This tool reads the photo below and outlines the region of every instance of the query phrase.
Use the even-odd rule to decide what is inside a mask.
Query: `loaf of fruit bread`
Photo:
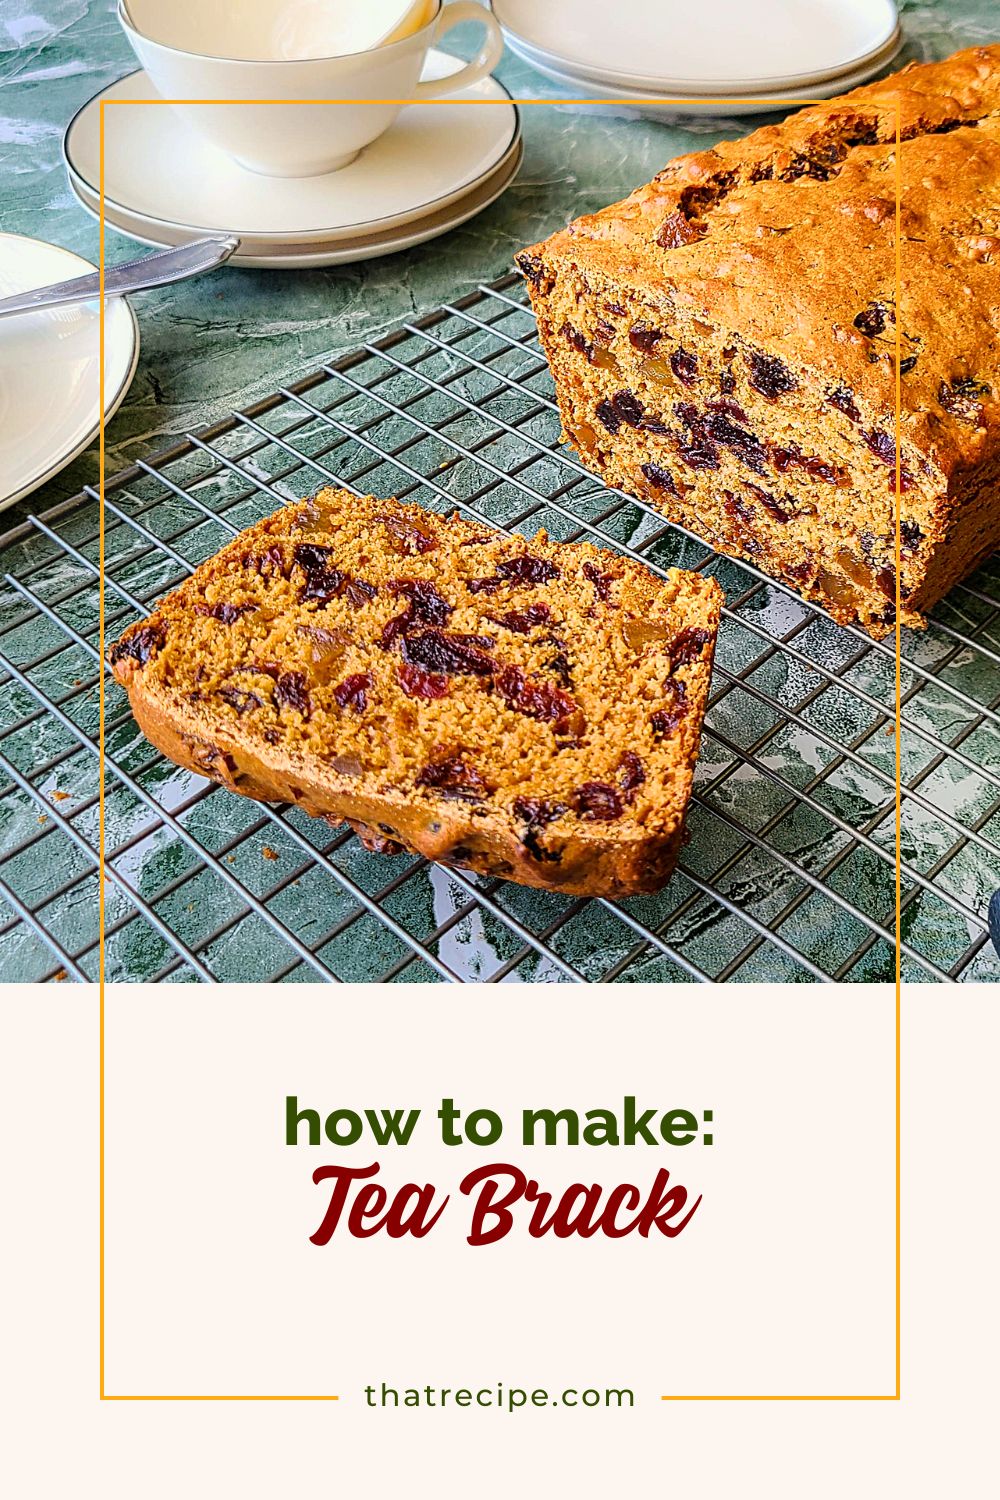
[[[1000,544],[1000,46],[987,46],[903,71],[710,150],[678,158],[624,201],[579,221],[518,255],[556,385],[564,433],[592,471],[705,538],[717,550],[743,557],[818,602],[842,623],[858,623],[878,639],[899,616],[909,626]],[[897,364],[901,394],[898,466],[899,576],[897,581]],[[897,188],[900,225],[897,299]]]
[[[658,578],[640,564],[586,544],[554,544],[542,532],[529,541],[415,506],[325,489],[315,499],[287,506],[242,533],[111,647],[110,661],[146,737],[170,759],[251,798],[294,804],[335,824],[347,819],[370,847],[391,854],[405,848],[442,862],[568,893],[621,895],[660,888],[677,860],[709,684],[723,593],[714,580],[678,569]]]

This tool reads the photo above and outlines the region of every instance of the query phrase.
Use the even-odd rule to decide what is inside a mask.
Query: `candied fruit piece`
[[[664,625],[647,620],[630,618],[623,622],[622,632],[627,645],[634,651],[638,652],[651,643],[663,643],[667,638],[669,632]]]
[[[340,628],[329,629],[308,625],[299,625],[296,632],[310,641],[311,645],[310,652],[312,663],[320,670],[320,674],[340,660],[344,655],[353,638],[347,630]]]
[[[868,338],[874,338],[884,333],[889,322],[895,323],[895,314],[891,306],[879,300],[872,300],[867,307],[857,314],[853,321],[855,328]]]
[[[843,413],[854,423],[860,422],[861,414],[856,404],[853,393],[846,386],[837,386],[826,397],[827,403]]]
[[[394,595],[406,597],[410,602],[412,620],[441,627],[447,623],[453,609],[444,598],[434,583],[430,580],[401,578],[393,580],[390,588]]]
[[[488,637],[456,633],[448,633],[433,627],[420,633],[404,635],[402,639],[402,655],[407,663],[424,668],[431,672],[489,676],[495,671],[495,664],[489,653],[496,643]]]
[[[223,624],[229,625],[236,622],[243,616],[256,610],[257,606],[253,603],[247,603],[240,605],[234,604],[227,601],[223,601],[212,605],[195,604],[194,613],[198,615],[212,618]]]
[[[577,329],[568,320],[563,322],[559,331],[561,336],[575,349],[586,357],[589,362],[593,362],[594,344],[586,338],[584,334]]]
[[[848,548],[841,546],[837,548],[836,560],[837,564],[849,578],[863,589],[871,588],[873,574],[871,570],[852,554]]]
[[[864,600],[853,584],[842,576],[821,565],[816,570],[816,584],[833,604],[850,610],[856,615],[863,606]]]
[[[275,703],[279,708],[287,706],[308,718],[311,711],[311,702],[304,673],[296,671],[280,672],[275,679],[274,696]]]
[[[349,578],[346,583],[343,592],[349,603],[356,609],[362,607],[376,597],[378,592],[377,586],[361,578]]]
[[[565,804],[549,802],[543,799],[516,798],[513,804],[513,814],[519,819],[523,819],[525,824],[520,836],[522,844],[533,859],[544,862],[559,862],[562,856],[560,850],[547,848],[540,841],[538,831],[567,811]]]
[[[428,671],[418,666],[405,662],[400,664],[397,673],[398,681],[408,697],[430,700],[442,699],[448,696],[449,688],[449,678],[445,675]]]
[[[900,530],[901,550],[913,553],[918,550],[923,539],[923,533],[920,527],[915,521],[905,519],[900,522]]]
[[[501,560],[497,565],[495,577],[469,580],[468,586],[470,593],[494,592],[505,583],[520,585],[545,583],[559,576],[559,569],[551,562],[528,553],[523,553],[513,558]]]
[[[767,356],[753,350],[748,358],[750,384],[762,395],[773,400],[796,389],[798,382],[789,368],[776,356]]]
[[[469,801],[481,801],[495,789],[480,771],[465,760],[461,752],[457,752],[426,764],[416,777],[415,785],[438,791],[444,798]]]
[[[498,671],[495,678],[495,686],[508,708],[545,723],[553,723],[557,732],[562,732],[569,727],[572,717],[579,713],[577,704],[566,692],[550,683],[533,679],[525,674],[519,667],[508,665]]]
[[[896,445],[894,435],[884,430],[874,429],[863,435],[866,445],[876,458],[887,465],[895,466],[896,458]]]
[[[938,392],[938,401],[947,412],[961,421],[977,425],[982,415],[982,407],[980,398],[991,394],[991,387],[987,384],[970,377],[953,378],[950,382],[941,382]]]
[[[548,279],[543,262],[539,256],[523,252],[515,256],[515,262],[524,277],[531,283],[537,287]]]
[[[658,343],[663,336],[662,331],[645,321],[640,320],[633,325],[629,332],[629,341],[637,351],[647,354],[652,353]]]
[[[656,489],[665,491],[676,497],[678,493],[677,486],[673,476],[669,470],[661,465],[651,462],[641,464],[641,471],[645,477]]]
[[[622,795],[615,787],[599,781],[591,781],[583,784],[572,793],[572,808],[581,819],[589,821],[611,821],[620,817],[624,809]]]
[[[162,622],[154,620],[146,623],[131,631],[121,640],[111,647],[108,657],[113,665],[127,658],[133,660],[140,666],[144,666],[155,652],[162,649],[166,641],[166,627]]]
[[[894,601],[896,597],[896,572],[894,566],[886,564],[875,572],[875,582],[886,597]]]
[[[700,627],[687,626],[681,630],[670,645],[669,652],[673,669],[699,659],[703,652],[703,647],[711,640],[711,632]]]
[[[654,739],[658,741],[674,733],[687,712],[687,689],[683,679],[668,677],[662,686],[667,700],[662,707],[652,714],[650,723]]]
[[[363,713],[367,706],[367,691],[372,685],[371,675],[365,672],[348,675],[333,691],[334,699],[341,708],[351,707],[358,713]]]
[[[621,420],[638,429],[641,425],[644,413],[644,409],[641,403],[631,390],[625,389],[614,395],[612,401],[615,412]]]
[[[630,794],[645,782],[645,770],[642,760],[634,751],[626,751],[621,758],[618,769],[618,779],[619,785],[627,800],[632,801]]]
[[[359,779],[364,773],[364,768],[361,761],[357,755],[348,753],[349,754],[339,754],[332,757],[330,763],[332,767],[337,773],[353,779]]]
[[[690,386],[696,383],[699,364],[698,356],[680,347],[670,355],[670,367],[677,379],[683,384]]]
[[[542,799],[516,798],[512,804],[515,815],[529,824],[543,826],[554,820],[568,810],[564,804],[552,802]]]
[[[668,387],[673,387],[675,379],[668,359],[663,356],[653,353],[643,359],[639,367],[639,373],[646,380]]]
[[[817,457],[804,454],[796,444],[791,443],[786,447],[776,447],[772,454],[774,465],[780,474],[795,468],[801,469],[810,476],[832,484],[842,484],[847,479],[842,469]]]
[[[602,399],[595,408],[596,415],[604,427],[613,434],[620,433],[622,422],[610,400]]]
[[[535,603],[521,610],[509,611],[498,617],[489,617],[493,623],[500,625],[515,633],[526,634],[532,629],[548,622],[551,616],[551,607],[544,603]]]
[[[390,544],[398,552],[408,555],[424,554],[437,549],[439,541],[428,526],[404,516],[382,516],[375,518],[383,524],[393,540]]]
[[[675,249],[694,242],[701,238],[701,230],[689,220],[683,212],[676,210],[667,216],[661,225],[656,236],[656,242],[661,248]]]
[[[229,684],[224,684],[218,688],[218,697],[235,709],[239,716],[243,716],[247,712],[263,706],[263,701],[257,693],[249,689],[241,689]]]
[[[612,582],[616,581],[616,575],[609,571],[605,572],[600,570],[594,563],[588,561],[583,564],[582,570],[585,577],[593,584],[595,592],[600,599],[605,602],[610,599],[610,589]]]
[[[772,518],[781,524],[785,524],[798,513],[794,498],[789,495],[780,497],[746,481],[745,488],[753,495]]]

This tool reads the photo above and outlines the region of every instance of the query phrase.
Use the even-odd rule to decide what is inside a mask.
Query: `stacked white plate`
[[[56,474],[89,445],[98,431],[101,347],[99,306],[96,301],[0,318],[0,510],[24,496]],[[87,274],[96,268],[75,254],[38,240],[0,233],[0,299]],[[108,421],[125,397],[135,371],[139,352],[138,328],[130,305],[121,298],[109,301],[104,322],[104,417]]]
[[[195,133],[172,107],[105,110],[104,205],[105,221],[135,238],[156,246],[175,245],[212,233],[237,234],[241,245],[229,264],[266,268],[308,268],[351,263],[410,248],[462,224],[498,198],[515,178],[523,155],[518,112],[500,83],[489,77],[458,95],[446,109],[429,102],[406,107],[389,130],[342,170],[301,179],[265,177],[241,166]],[[144,71],[122,78],[86,104],[70,123],[63,143],[71,189],[95,216],[100,212],[100,101],[145,101],[158,97]],[[463,65],[448,54],[431,52],[424,77],[439,78]]]
[[[583,100],[622,102],[648,114],[754,115],[840,94],[875,76],[893,60],[901,45],[899,18],[894,0],[711,0],[700,5],[689,0],[522,0],[490,0],[511,51]]]

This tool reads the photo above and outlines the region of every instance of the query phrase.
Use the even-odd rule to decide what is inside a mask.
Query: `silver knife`
[[[240,245],[237,236],[203,238],[185,245],[105,268],[104,293],[106,298],[167,285],[207,272],[226,262]],[[0,317],[94,300],[100,295],[99,273],[93,272],[67,281],[0,299]]]

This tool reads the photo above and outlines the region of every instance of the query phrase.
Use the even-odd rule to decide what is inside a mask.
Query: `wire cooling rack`
[[[674,564],[715,573],[728,596],[683,861],[664,893],[620,901],[571,899],[402,857],[374,856],[351,834],[287,808],[253,804],[166,762],[138,733],[122,691],[106,677],[106,975],[109,980],[747,981],[889,980],[895,932],[894,645],[836,625],[820,611],[746,564],[720,557],[647,506],[599,484],[561,444],[552,386],[518,278],[506,277],[389,334],[106,482],[106,642],[235,533],[281,504],[330,483],[464,513],[529,536],[542,526],[559,539],[589,537],[661,570]],[[97,974],[98,714],[98,496],[90,490],[0,539],[0,971],[6,979],[94,978]],[[905,978],[942,981],[1000,978],[1000,963],[986,937],[986,903],[1000,876],[1000,572],[996,557],[940,605],[927,632],[906,634],[903,671],[902,946]]]

